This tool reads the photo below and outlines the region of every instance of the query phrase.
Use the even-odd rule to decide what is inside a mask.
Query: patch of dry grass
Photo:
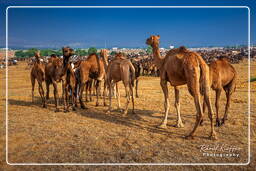
[[[181,112],[182,118],[185,124],[185,128],[177,128],[173,127],[176,121],[176,114],[174,106],[174,93],[173,88],[169,87],[171,108],[169,114],[168,127],[166,130],[156,128],[163,116],[163,94],[159,84],[159,78],[153,77],[141,77],[139,85],[139,90],[140,98],[135,98],[135,111],[139,117],[135,117],[131,115],[123,118],[117,110],[110,114],[106,114],[107,107],[103,107],[101,98],[101,106],[95,108],[95,101],[87,103],[89,110],[83,110],[79,108],[77,111],[66,113],[61,112],[57,113],[54,112],[53,96],[51,87],[50,99],[47,109],[42,109],[38,91],[36,90],[35,95],[37,96],[35,104],[31,102],[31,88],[29,74],[30,70],[25,70],[25,63],[21,63],[17,66],[13,66],[9,67],[9,76],[8,117],[9,125],[8,129],[9,147],[8,151],[9,158],[9,162],[14,163],[34,162],[37,163],[61,163],[65,162],[76,163],[104,162],[117,163],[158,163],[162,162],[169,163],[179,163],[183,162],[190,163],[214,163],[218,162],[227,163],[247,162],[248,131],[248,103],[247,61],[234,65],[239,74],[237,88],[235,93],[232,98],[232,103],[229,115],[229,119],[226,125],[216,129],[218,137],[218,141],[212,141],[208,139],[210,132],[210,125],[208,120],[197,130],[195,140],[186,140],[182,137],[190,132],[195,121],[195,109],[193,101],[187,90],[186,86],[181,86]],[[233,157],[205,157],[200,150],[200,145],[209,145],[224,144],[241,148],[239,158]],[[1,70],[1,87],[3,87],[1,94],[1,108],[3,112],[1,122],[5,123],[5,86],[4,81],[5,79],[4,70]],[[192,166],[183,168],[178,166],[173,167],[174,170],[218,170],[218,166]],[[22,170],[33,169],[43,169],[43,167],[12,167],[5,164],[5,156],[3,152],[0,162],[3,169],[11,170],[17,168]],[[54,167],[44,167],[44,169],[68,170],[81,169],[84,167],[58,166]],[[4,124],[1,124],[1,129],[2,135],[0,139],[1,145],[1,151],[5,152],[5,133]],[[118,168],[132,170],[143,169],[139,166],[114,167],[113,165],[112,169]],[[255,129],[251,131],[252,137],[252,147],[253,153],[255,156]],[[148,170],[156,168],[163,170],[168,166],[145,166],[144,169]],[[120,83],[121,95],[121,103],[124,107],[125,100],[123,87]],[[253,155],[252,162],[246,169],[252,170],[255,165],[255,158]],[[255,92],[256,88],[256,84],[254,81],[251,85],[251,92]],[[251,112],[256,102],[256,99],[252,96],[251,105],[252,105]],[[225,96],[223,92],[221,98],[221,103],[225,104]],[[255,128],[255,121],[255,116],[252,116],[252,127]],[[113,108],[118,107],[115,98],[113,101]],[[220,114],[222,115],[225,107],[221,104]],[[234,169],[245,169],[245,167],[237,167],[233,166]],[[252,62],[252,69],[256,67],[256,62]],[[214,104],[214,95],[212,91],[212,104]],[[93,167],[96,169],[102,169],[107,167]],[[222,166],[224,170],[228,166]]]

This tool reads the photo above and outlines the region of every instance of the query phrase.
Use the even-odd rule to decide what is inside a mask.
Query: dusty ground
[[[247,81],[248,69],[248,63],[245,61],[234,65],[239,74],[237,88],[232,100],[232,104],[229,115],[229,119],[226,125],[216,129],[218,140],[214,141],[208,139],[210,132],[210,125],[206,114],[206,121],[203,126],[199,127],[194,140],[186,140],[182,137],[190,132],[195,121],[195,108],[192,99],[185,86],[181,86],[181,110],[182,118],[185,124],[185,128],[175,128],[176,114],[173,104],[174,100],[174,95],[173,90],[170,86],[170,101],[171,105],[168,124],[168,128],[165,130],[156,128],[163,116],[163,95],[159,83],[159,78],[153,77],[141,77],[139,93],[141,97],[135,99],[135,106],[138,117],[134,117],[131,113],[128,117],[122,117],[118,111],[115,111],[110,114],[106,114],[107,108],[102,106],[102,98],[100,107],[95,107],[95,101],[87,103],[89,110],[78,109],[77,111],[68,113],[61,112],[55,113],[54,110],[52,87],[51,88],[51,97],[47,109],[43,109],[40,104],[39,94],[36,89],[35,95],[38,96],[35,103],[31,103],[31,88],[29,74],[30,70],[26,70],[26,63],[21,63],[17,66],[9,66],[8,107],[8,163],[129,163],[215,163],[219,162],[224,163],[244,163],[248,162],[248,85]],[[1,144],[0,151],[1,151],[0,170],[71,170],[89,168],[84,166],[10,166],[5,163],[5,70],[1,70],[1,112],[1,134],[0,140]],[[188,166],[183,168],[179,166],[94,166],[91,168],[102,169],[127,169],[132,170],[143,169],[148,170],[159,169],[163,170],[167,169],[184,170],[220,170],[227,169],[228,166]],[[227,147],[238,148],[232,153],[239,154],[239,157],[217,157],[203,156],[203,152],[200,150],[203,145],[212,147],[217,145]],[[252,170],[256,166],[255,157],[255,115],[252,114],[251,119],[251,141],[251,163],[246,166],[231,166],[233,170]],[[252,93],[251,106],[251,111],[253,111],[256,100]],[[123,88],[121,88],[121,102],[123,107],[125,101]],[[256,83],[251,84],[251,92],[255,92]],[[222,104],[220,112],[222,117],[225,108]],[[221,104],[225,102],[225,96],[222,92]],[[256,62],[252,62],[250,67],[255,69]],[[116,108],[116,100],[114,100],[113,108]],[[214,153],[227,153],[219,150]],[[212,98],[212,104],[214,104],[214,98]]]

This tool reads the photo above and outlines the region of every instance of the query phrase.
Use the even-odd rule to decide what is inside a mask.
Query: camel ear
[[[160,39],[160,35],[157,35],[158,39]]]

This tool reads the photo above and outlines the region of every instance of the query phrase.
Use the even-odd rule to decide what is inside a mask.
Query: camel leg
[[[64,89],[64,112],[69,112],[69,108],[68,110],[69,106],[69,88],[66,84],[65,82]]]
[[[200,98],[199,93],[195,93],[197,94],[194,94],[194,101],[196,108],[197,112],[196,117],[196,121],[192,131],[190,132],[188,136],[184,137],[187,139],[193,139],[193,136],[202,118],[202,110],[200,102]]]
[[[107,105],[106,102],[106,98],[105,100],[106,96],[106,91],[107,85],[106,81],[104,81],[104,85],[103,94],[103,105],[106,106]]]
[[[79,95],[79,99],[80,105],[82,109],[88,109],[84,104],[82,100],[83,92],[85,85],[85,83],[80,83]]]
[[[112,88],[114,84],[110,81],[108,84],[109,86],[109,107],[107,113],[108,114],[112,113],[111,112],[112,98]]]
[[[206,107],[206,103],[204,99],[203,101],[203,114],[205,114]],[[200,122],[200,126],[202,126],[204,121],[203,115],[202,118]]]
[[[41,96],[43,108],[46,108],[45,100],[43,87],[42,84],[43,83],[38,81],[38,88],[40,96]]]
[[[85,98],[86,102],[89,102],[88,98],[89,84],[87,81],[85,88]]]
[[[94,85],[94,81],[92,80],[89,84],[89,101],[92,102],[93,100],[92,101],[92,96],[94,93],[95,95],[94,88],[96,86],[92,86]],[[92,93],[93,93],[93,94],[92,94]]]
[[[216,92],[216,99],[215,103],[216,111],[216,125],[214,125],[218,127],[221,126],[221,124],[219,118],[219,102],[221,93],[221,89],[217,89]]]
[[[101,81],[97,80],[96,83],[96,106],[99,106],[99,97],[100,91]]]
[[[59,112],[59,107],[58,109],[59,103],[59,99],[58,90],[57,83],[55,82],[53,82],[54,92],[55,105],[56,109],[55,112]]]
[[[133,87],[130,83],[129,85],[130,87],[130,91],[132,99],[132,104],[133,108],[132,113],[135,114],[134,105],[134,98]]]
[[[121,113],[122,111],[120,101],[120,94],[118,86],[118,84],[116,84],[116,96],[118,105],[118,109]]]
[[[162,119],[162,123],[157,127],[163,128],[166,128],[168,115],[169,109],[169,103],[168,94],[168,90],[167,81],[162,79],[161,78],[161,82],[160,82],[164,95],[165,100],[164,104],[165,110],[165,116],[163,120]]]
[[[47,80],[46,82],[46,99],[49,100],[49,90],[50,92],[49,88],[50,84]]]
[[[227,99],[226,103],[224,117],[222,119],[222,123],[220,124],[225,124],[226,119],[227,121],[228,111],[230,106],[230,102],[231,96],[232,95],[230,89],[228,88],[225,89],[226,95],[226,101]]]
[[[217,139],[216,133],[214,129],[213,114],[213,112],[210,101],[210,90],[209,88],[205,88],[204,94],[204,98],[208,109],[208,116],[210,120],[211,124],[211,132],[210,139],[215,140]]]
[[[129,88],[127,84],[125,84],[126,100],[127,99],[124,111],[123,115],[126,116],[128,112],[128,108],[130,100],[130,93]]]
[[[72,95],[71,93],[72,97],[71,95],[72,100],[71,98],[72,102],[72,110],[75,111],[76,110],[75,106],[76,108],[76,87],[74,86],[72,86]]]
[[[136,98],[139,98],[138,91],[138,85],[139,79],[137,77],[136,82]]]
[[[174,87],[175,93],[175,105],[174,103],[176,110],[177,116],[177,120],[176,127],[180,128],[183,127],[184,127],[180,114],[180,107],[179,94],[179,90],[176,86]]]
[[[200,98],[200,93],[199,72],[199,68],[194,68],[191,70],[185,70],[185,71],[187,78],[187,86],[190,94],[193,96],[196,109],[197,113],[196,114],[196,120],[194,126],[192,130],[185,138],[188,139],[193,139],[194,134],[201,120],[203,115],[201,103]]]
[[[34,91],[35,83],[35,79],[32,75],[31,77],[31,81],[32,87],[32,102],[34,102]]]

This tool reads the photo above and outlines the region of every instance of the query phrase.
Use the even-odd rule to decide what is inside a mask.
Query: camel
[[[76,75],[79,75],[79,99],[80,105],[82,109],[87,109],[82,100],[82,99],[84,88],[89,79],[94,79],[97,81],[96,86],[96,98],[97,98],[96,102],[96,106],[100,105],[99,104],[98,98],[99,100],[99,88],[102,81],[104,77],[105,73],[104,65],[102,60],[99,59],[97,54],[93,53],[94,54],[90,54],[86,60],[81,62],[78,68],[77,72],[80,72]]]
[[[135,76],[135,70],[130,60],[126,59],[121,53],[117,53],[114,60],[111,61],[107,69],[107,72],[106,81],[109,88],[109,108],[107,112],[107,113],[111,113],[112,93],[112,88],[117,82],[122,81],[124,85],[125,89],[127,102],[123,113],[124,116],[127,115],[129,102],[130,102],[130,95],[132,98],[132,102],[133,108],[132,112],[135,113],[134,110],[134,100],[133,91]],[[120,99],[118,90],[118,86],[117,86],[116,87],[117,95],[118,107],[120,110]]]
[[[38,84],[39,93],[41,97],[42,101],[42,104],[45,109],[46,107],[46,103],[44,94],[44,90],[42,84],[42,83],[45,79],[45,65],[41,62],[40,57],[40,52],[38,51],[39,52],[35,52],[35,57],[36,59],[31,70],[30,76],[31,80],[32,88],[32,102],[34,102],[34,94],[35,80],[37,80]]]
[[[69,60],[72,55],[74,55],[74,51],[72,48],[68,47],[64,47],[62,48],[63,56],[63,71],[62,76],[64,92],[64,112],[69,112],[69,90],[71,91],[71,95],[72,109],[73,110],[75,111],[76,99],[76,80],[75,73]]]
[[[46,95],[46,99],[49,99],[49,90],[50,84],[53,84],[54,90],[55,108],[56,106],[55,112],[59,112],[59,107],[58,109],[59,103],[59,99],[57,83],[61,82],[62,81],[63,69],[63,63],[62,59],[58,58],[52,60],[48,63],[47,64],[45,68],[45,76],[46,88],[47,92]]]
[[[193,139],[196,130],[198,126],[202,119],[203,115],[202,106],[200,100],[200,93],[203,94],[206,104],[208,108],[208,116],[211,122],[211,130],[210,139],[217,139],[213,123],[213,113],[211,105],[209,98],[210,94],[209,75],[209,70],[208,66],[202,58],[201,56],[194,52],[188,50],[183,46],[179,48],[173,49],[168,52],[165,57],[160,56],[159,43],[160,36],[158,34],[157,36],[153,35],[146,40],[146,44],[151,46],[153,48],[153,52],[154,62],[160,71],[160,84],[164,94],[165,102],[164,104],[165,108],[165,116],[162,122],[158,127],[166,128],[167,121],[169,109],[168,90],[167,81],[174,87],[175,93],[175,105],[177,116],[177,127],[184,127],[180,116],[180,112],[179,91],[178,86],[186,84],[188,89],[189,93],[193,96],[195,105],[197,111],[195,124],[192,130],[185,138],[188,139]]]
[[[135,87],[135,94],[136,92],[135,97],[138,98],[139,98],[138,91],[138,86],[139,80],[141,69],[140,63],[135,61],[135,60],[132,59],[131,61],[135,69],[135,84],[136,82]]]
[[[216,111],[216,126],[220,126],[223,124],[225,124],[225,120],[227,120],[228,111],[230,106],[230,101],[232,93],[235,91],[237,74],[235,68],[229,63],[227,58],[221,58],[211,62],[209,66],[211,82],[211,88],[215,91],[216,95],[215,105]],[[224,89],[226,93],[226,103],[224,116],[221,120],[220,122],[219,117],[219,102],[222,89]],[[203,111],[205,111],[205,104],[204,102]]]

